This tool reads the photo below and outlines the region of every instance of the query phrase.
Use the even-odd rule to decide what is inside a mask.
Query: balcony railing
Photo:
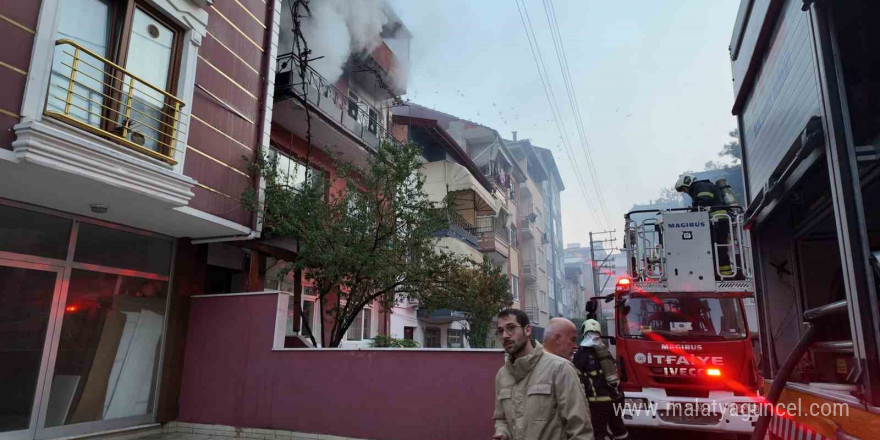
[[[505,227],[500,227],[496,226],[495,217],[477,217],[477,224],[475,228],[475,235],[480,238],[500,238],[505,244],[509,244],[510,230]]]
[[[538,275],[538,270],[536,264],[532,263],[533,264],[523,264],[523,269],[522,273],[525,280],[533,282],[537,281]]]
[[[525,311],[528,316],[530,321],[533,323],[537,323],[539,320],[539,311],[537,307],[525,307]]]
[[[449,231],[451,231],[458,235],[458,237],[476,247],[478,246],[478,239],[476,235],[476,227],[470,223],[457,212],[444,209],[449,225]]]
[[[180,141],[181,111],[185,104],[182,100],[72,40],[60,39],[56,43],[45,113],[47,115],[118,143],[131,149],[174,165],[175,145]]]
[[[278,68],[276,79],[276,99],[287,99],[293,97],[308,104],[324,113],[326,117],[336,122],[342,126],[372,149],[376,151],[381,143],[387,142],[397,146],[401,145],[386,129],[381,123],[379,113],[375,111],[372,116],[362,105],[338,89],[311,67],[307,67],[304,77],[306,88],[305,99],[303,99],[303,79],[300,75],[300,70],[292,53],[288,53],[277,57]]]

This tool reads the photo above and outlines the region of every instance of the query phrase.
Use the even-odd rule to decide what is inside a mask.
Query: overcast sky
[[[657,197],[662,187],[671,187],[682,170],[702,170],[706,161],[719,159],[717,155],[736,123],[730,112],[733,100],[728,46],[740,0],[553,0],[573,86],[610,223],[589,204],[599,206],[566,92],[544,9],[544,0],[524,0],[562,117],[578,168],[582,173],[585,189],[577,181],[575,167],[563,146],[535,64],[515,0],[389,0],[413,35],[407,99],[492,127],[510,139],[512,129],[535,144],[552,150],[566,187],[562,195],[563,242],[588,244],[588,232],[611,228],[621,232],[624,213],[634,205]]]

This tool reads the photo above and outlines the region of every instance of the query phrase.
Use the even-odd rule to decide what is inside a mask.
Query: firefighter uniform
[[[712,229],[715,242],[721,244],[730,244],[729,220],[723,218],[728,215],[726,207],[737,203],[732,190],[726,179],[720,179],[714,183],[707,179],[697,180],[693,174],[683,174],[679,179],[675,189],[680,192],[685,192],[692,198],[692,206],[709,208],[709,213],[714,225]],[[718,255],[719,271],[724,276],[733,275],[731,261],[732,257],[730,248],[722,248]]]
[[[609,425],[614,439],[621,440],[629,437],[619,412],[615,413],[613,405],[622,403],[623,397],[618,386],[616,363],[613,357],[607,348],[600,342],[590,346],[581,345],[574,356],[573,362],[580,376],[590,408],[591,420],[596,440],[606,440],[609,436]],[[585,336],[585,340],[590,336]]]

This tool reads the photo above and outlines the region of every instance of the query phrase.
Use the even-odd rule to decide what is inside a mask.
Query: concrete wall
[[[493,379],[504,360],[500,350],[342,350],[338,349],[308,350],[272,350],[278,302],[277,293],[245,296],[198,297],[192,298],[179,417],[180,422],[286,430],[368,439],[486,439],[492,436]]]

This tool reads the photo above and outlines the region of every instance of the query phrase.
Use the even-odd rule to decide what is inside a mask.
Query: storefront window
[[[0,432],[28,429],[32,416],[32,408],[38,384],[41,362],[43,356],[57,274],[53,272],[34,270],[22,267],[0,266],[0,311],[0,391]]]
[[[0,204],[0,251],[31,255],[62,260],[66,258],[72,224],[72,220]]]
[[[142,415],[151,413],[163,330],[166,302],[167,282],[158,280],[73,269],[70,279],[46,420],[47,427]]]
[[[170,273],[170,264],[173,244],[169,241],[149,236],[137,234],[119,229],[109,228],[87,223],[81,223],[79,228],[74,262],[85,263],[166,275]]]
[[[39,420],[44,421],[39,428],[46,437],[64,437],[146,423],[152,421],[165,323],[170,267],[174,249],[174,241],[151,234],[141,234],[119,227],[94,224],[87,220],[48,214],[0,204],[0,294],[0,386],[0,434],[26,430]],[[52,259],[47,262],[34,261],[35,257]]]

